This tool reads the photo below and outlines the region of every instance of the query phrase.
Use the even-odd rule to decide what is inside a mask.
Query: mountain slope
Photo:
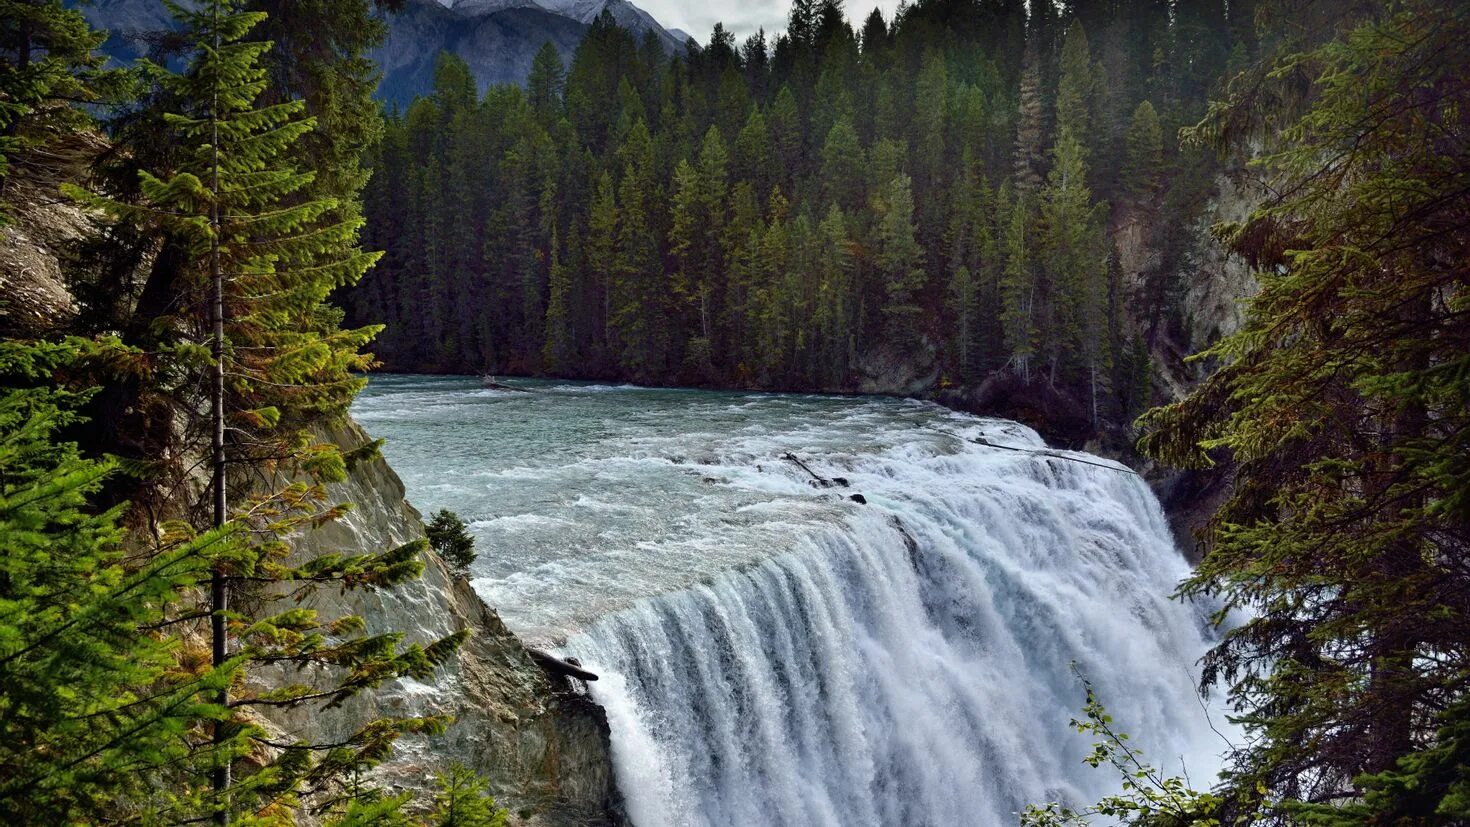
[[[383,45],[371,55],[384,72],[378,95],[381,100],[403,103],[431,89],[435,61],[440,52],[451,52],[466,60],[480,87],[503,83],[524,82],[536,53],[547,41],[553,44],[567,62],[588,28],[586,24],[535,5],[500,8],[486,13],[476,7],[486,2],[506,6],[505,0],[471,0],[451,9],[431,0],[418,0],[390,17],[389,33]]]
[[[605,10],[637,37],[653,31],[670,52],[683,49],[688,37],[665,30],[651,15],[625,0],[409,0],[400,12],[388,16],[388,34],[384,44],[371,55],[384,71],[378,98],[402,104],[431,88],[434,62],[440,52],[449,51],[465,59],[482,89],[492,84],[524,82],[536,53],[546,42],[554,45],[567,63],[591,22]],[[112,33],[104,49],[117,60],[125,62],[147,53],[151,35],[172,25],[167,9],[157,0],[96,0],[91,3],[68,0],[66,5],[78,7],[92,24]]]
[[[689,37],[664,28],[650,14],[626,0],[537,0],[539,5],[551,11],[572,18],[589,25],[605,10],[609,12],[617,23],[640,37],[649,31],[655,32],[669,51],[682,49]]]

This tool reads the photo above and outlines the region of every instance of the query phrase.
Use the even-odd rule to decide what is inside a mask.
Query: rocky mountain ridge
[[[671,53],[686,47],[687,35],[671,32],[645,11],[627,0],[407,0],[399,11],[387,15],[388,33],[384,43],[368,56],[382,68],[383,78],[377,95],[381,100],[402,104],[431,89],[435,59],[442,51],[456,54],[467,62],[482,90],[490,85],[524,83],[535,55],[545,43],[551,43],[569,65],[574,50],[593,21],[604,11],[639,38],[651,31]],[[146,54],[154,33],[172,26],[168,9],[156,0],[97,0],[91,3],[67,0],[66,5],[79,8],[93,26],[110,31],[105,51],[121,63]]]

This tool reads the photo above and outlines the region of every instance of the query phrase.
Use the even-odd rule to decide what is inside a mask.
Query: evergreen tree
[[[1028,43],[1026,57],[1020,77],[1018,122],[1016,140],[1014,171],[1014,181],[1019,194],[1023,195],[1035,192],[1041,185],[1042,156],[1044,149],[1044,131],[1045,115],[1041,94],[1041,72],[1040,59],[1032,43]]]
[[[774,151],[765,116],[760,108],[753,108],[737,137],[731,170],[734,181],[749,181],[757,192],[768,192],[775,182],[776,176],[773,170],[775,162]]]
[[[589,216],[588,238],[586,247],[591,279],[600,298],[599,329],[600,333],[599,340],[605,349],[611,349],[614,326],[613,321],[614,279],[613,270],[618,218],[613,180],[609,173],[603,172],[599,180]]]
[[[1092,136],[1092,123],[1091,110],[1096,99],[1095,79],[1096,75],[1091,59],[1087,37],[1080,22],[1074,20],[1067,29],[1062,48],[1056,104],[1056,122],[1058,135],[1069,134],[1085,146]]]
[[[953,327],[951,340],[956,356],[954,360],[962,378],[969,378],[974,372],[972,358],[974,350],[977,325],[979,286],[978,281],[966,264],[959,264],[952,273],[947,288],[947,304],[953,320]]]
[[[1465,153],[1443,152],[1444,131],[1470,93],[1465,10],[1451,3],[1386,4],[1365,20],[1347,22],[1341,35],[1321,44],[1288,40],[1191,135],[1229,148],[1263,140],[1262,168],[1276,180],[1275,195],[1240,225],[1222,228],[1225,242],[1255,266],[1260,285],[1244,328],[1205,352],[1219,368],[1189,398],[1146,415],[1145,451],[1171,462],[1197,467],[1228,458],[1235,466],[1230,498],[1206,530],[1206,555],[1182,592],[1213,595],[1247,611],[1205,660],[1205,680],[1223,682],[1246,729],[1222,786],[1225,813],[1234,823],[1296,821],[1321,824],[1455,824],[1467,818],[1464,763],[1467,577],[1461,562],[1470,543],[1470,406],[1470,328],[1465,323],[1467,238],[1459,196],[1470,181]],[[1272,103],[1295,100],[1297,77],[1313,79],[1300,110]]]
[[[560,114],[565,85],[565,68],[560,54],[549,40],[538,51],[534,57],[527,81],[527,98],[532,108],[545,123],[550,123]]]
[[[818,228],[818,252],[816,258],[818,277],[813,315],[816,340],[814,351],[815,364],[814,377],[819,387],[841,387],[846,380],[854,320],[852,272],[852,258],[845,214],[834,203]]]
[[[611,276],[612,310],[612,337],[620,364],[632,376],[642,379],[661,375],[668,352],[669,333],[665,311],[666,297],[660,285],[662,272],[658,240],[654,237],[653,212],[658,203],[655,192],[652,141],[644,121],[639,120],[632,128],[621,150],[624,169],[618,192],[618,224]]]
[[[1140,103],[1132,115],[1126,135],[1126,159],[1124,169],[1124,180],[1131,194],[1136,198],[1144,199],[1152,193],[1161,174],[1163,161],[1162,132],[1158,115],[1150,102],[1146,100]]]
[[[919,190],[927,204],[942,205],[941,188],[946,177],[945,138],[949,105],[948,96],[950,84],[943,55],[933,48],[925,51],[922,68],[918,77],[915,95],[916,111],[915,128],[917,135],[914,151],[915,168],[919,183]],[[937,210],[927,210],[926,215],[937,219]]]
[[[1041,199],[1042,233],[1038,252],[1056,326],[1050,335],[1053,378],[1057,369],[1084,369],[1095,398],[1099,372],[1106,367],[1106,243],[1102,223],[1105,206],[1092,204],[1081,145],[1067,130],[1063,132],[1054,151],[1054,163]],[[1080,364],[1061,364],[1068,354],[1080,359]]]
[[[439,790],[435,797],[434,807],[424,827],[504,827],[508,817],[507,811],[498,807],[486,789],[485,782],[463,766],[456,763],[437,779]]]
[[[6,551],[0,558],[0,811],[19,824],[96,823],[130,812],[149,818],[176,818],[136,810],[152,793],[151,784],[170,781],[188,769],[189,745],[179,735],[200,723],[220,720],[226,713],[205,699],[235,678],[235,664],[180,675],[175,665],[177,639],[141,631],[169,628],[194,586],[208,579],[212,561],[231,556],[233,530],[167,542],[144,566],[130,566],[119,521],[123,506],[99,512],[91,505],[103,481],[116,471],[116,462],[84,460],[75,445],[61,440],[58,431],[81,422],[77,410],[86,397],[54,386],[56,372],[75,368],[80,355],[97,347],[74,342],[32,345],[0,342],[0,544]]]
[[[573,271],[564,263],[560,253],[560,246],[554,234],[551,247],[552,255],[549,272],[549,295],[545,317],[545,343],[543,347],[542,361],[548,371],[562,373],[572,370],[575,366],[578,339],[572,305],[575,298],[573,291],[575,285]]]
[[[1035,353],[1036,323],[1034,308],[1036,289],[1030,229],[1036,217],[1030,196],[1023,194],[1013,202],[1006,228],[1004,242],[1005,265],[1001,282],[1002,311],[1001,316],[1004,340],[1008,355],[1008,364],[1025,382],[1030,380],[1031,360]],[[1008,182],[1001,190],[1000,203],[1011,203],[1013,196]]]
[[[856,132],[848,120],[844,119],[834,124],[826,139],[822,154],[822,191],[827,202],[836,205],[842,209],[856,211],[863,205],[864,154]]]
[[[456,513],[441,508],[425,526],[425,532],[430,546],[448,563],[454,568],[462,572],[466,571],[476,558],[473,536],[469,534],[467,525]]]
[[[888,321],[887,329],[891,340],[907,343],[917,339],[920,309],[917,303],[917,293],[924,288],[926,276],[923,266],[923,250],[915,236],[916,229],[913,222],[914,205],[910,178],[900,174],[892,179],[882,192],[875,209],[878,214],[876,265],[885,285],[886,299],[883,311]]]
[[[247,752],[262,733],[239,717],[245,709],[343,700],[399,675],[429,676],[454,650],[461,636],[400,650],[397,635],[340,635],[356,625],[352,619],[326,619],[294,606],[272,615],[272,585],[304,593],[329,582],[385,588],[421,572],[421,542],[374,554],[334,554],[287,566],[283,539],[302,527],[335,518],[343,508],[323,505],[324,483],[342,479],[351,456],[310,439],[309,423],[342,412],[363,383],[360,374],[370,360],[359,351],[375,330],[342,331],[324,301],[333,289],[356,281],[378,256],[353,247],[360,219],[334,220],[334,199],[295,198],[314,178],[283,161],[291,147],[314,127],[299,100],[259,105],[268,80],[260,60],[271,44],[244,40],[264,16],[215,0],[192,11],[176,8],[182,31],[198,49],[184,74],[149,64],[143,70],[184,111],[163,116],[179,144],[175,169],[141,173],[141,204],[106,198],[72,187],[71,195],[122,219],[165,232],[186,255],[180,283],[197,301],[179,301],[183,329],[208,331],[208,347],[186,339],[155,355],[184,376],[196,370],[212,377],[206,401],[190,397],[190,380],[172,390],[182,411],[207,401],[210,409],[197,433],[208,437],[212,476],[209,526],[217,533],[236,523],[259,540],[214,563],[210,602],[212,660],[215,670],[248,669],[252,662],[336,663],[348,668],[328,685],[233,695],[221,684],[211,701],[229,715],[213,723],[212,749],[204,753],[213,793],[205,802],[217,821],[228,821],[233,811],[327,791],[335,780],[378,761],[398,732],[443,728],[437,719],[371,725],[345,739],[340,749],[319,755],[308,745],[291,745],[266,769],[237,784],[230,778],[231,761]],[[276,490],[231,489],[226,464],[252,463],[268,475],[293,481]],[[253,612],[230,605],[232,593],[249,588]],[[375,443],[353,454],[371,455]]]
[[[101,70],[103,59],[95,53],[107,35],[92,30],[78,10],[64,8],[62,0],[3,0],[0,4],[0,90],[0,197],[6,194],[13,164],[23,163],[31,167],[34,178],[58,165],[58,157],[42,150],[62,136],[87,127],[88,117],[70,103],[95,101],[114,78]],[[7,219],[0,211],[0,223]]]

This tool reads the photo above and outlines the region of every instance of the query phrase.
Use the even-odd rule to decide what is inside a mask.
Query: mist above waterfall
[[[471,520],[481,548],[474,586],[520,634],[578,657],[602,678],[591,691],[609,714],[619,784],[634,824],[948,825],[1014,823],[1017,809],[1044,798],[1085,802],[1109,791],[1117,779],[1081,763],[1089,744],[1068,725],[1085,700],[1078,673],[1093,681],[1103,702],[1156,763],[1201,780],[1213,775],[1224,747],[1193,690],[1196,659],[1208,645],[1203,610],[1167,598],[1186,570],[1152,494],[1136,476],[1097,458],[1000,450],[981,443],[1044,448],[1034,433],[1014,423],[962,416],[931,405],[891,400],[728,394],[536,383],[532,395],[479,390],[466,380],[378,379],[355,412],[389,440],[388,453],[421,508],[451,507]],[[816,489],[785,453],[794,452],[820,474],[847,478],[850,489]]]

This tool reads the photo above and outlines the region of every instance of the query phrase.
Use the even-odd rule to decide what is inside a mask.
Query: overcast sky
[[[666,28],[678,28],[693,36],[701,43],[706,43],[714,24],[720,21],[741,40],[763,26],[768,33],[784,30],[791,0],[631,0],[636,5],[650,13]],[[899,0],[846,0],[844,7],[854,27],[858,27],[875,6],[882,10],[886,19],[890,20]]]

